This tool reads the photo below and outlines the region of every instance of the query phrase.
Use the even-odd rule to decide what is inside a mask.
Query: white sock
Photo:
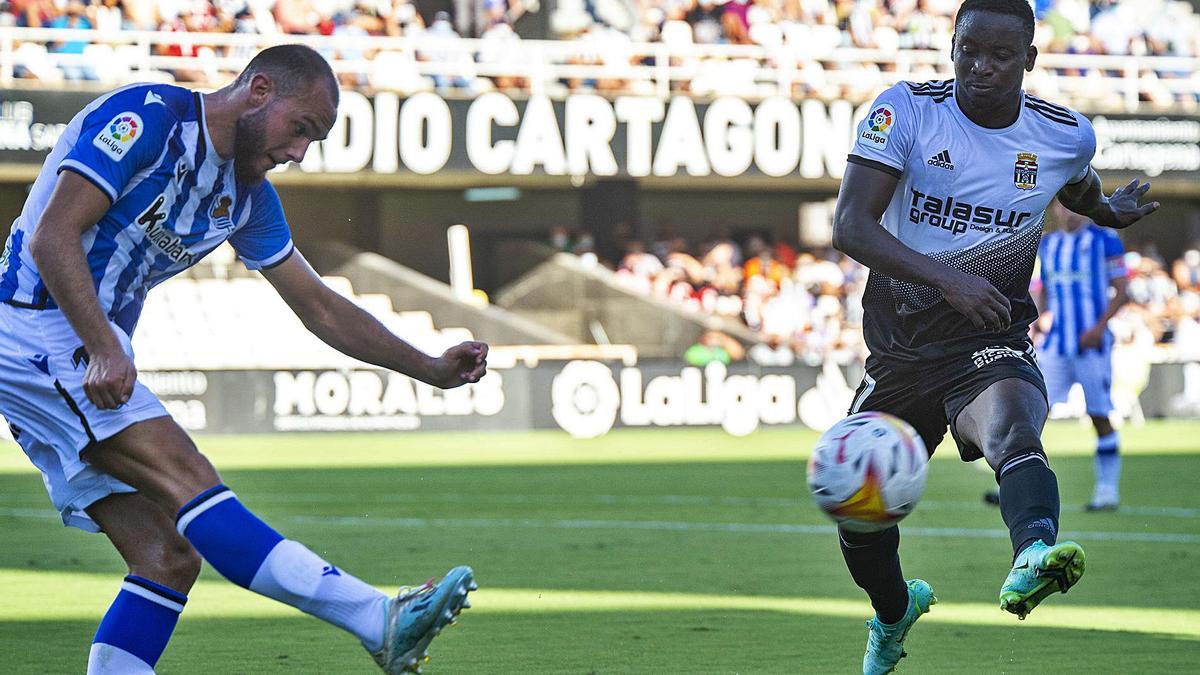
[[[370,652],[378,651],[383,645],[385,621],[389,597],[372,586],[344,572],[322,559],[300,543],[285,538],[271,550],[253,578],[249,588],[256,592],[294,607],[346,630],[358,637]]]
[[[87,671],[87,675],[155,675],[152,667],[136,656],[122,649],[111,645],[100,643],[93,643],[90,650]]]
[[[1097,439],[1097,450],[1095,458],[1096,485],[1098,489],[1115,496],[1118,490],[1120,476],[1121,462],[1119,451],[1119,440],[1117,432],[1113,432]]]

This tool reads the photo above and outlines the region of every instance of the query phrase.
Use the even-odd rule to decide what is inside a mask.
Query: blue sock
[[[248,588],[262,563],[283,537],[243,506],[232,491],[224,485],[218,485],[199,494],[181,508],[176,518],[178,531],[187,538],[206,561],[221,574],[237,585]]]
[[[95,635],[88,668],[89,675],[103,675],[136,672],[150,673],[166,647],[187,599],[186,595],[144,578],[133,575],[126,576],[120,591],[102,620]]]
[[[177,529],[218,572],[238,585],[301,610],[351,632],[371,651],[377,651],[383,644],[389,598],[378,590],[327,562],[299,543],[284,538],[243,506],[232,491],[223,485],[218,485],[198,495],[181,508],[177,516]]]

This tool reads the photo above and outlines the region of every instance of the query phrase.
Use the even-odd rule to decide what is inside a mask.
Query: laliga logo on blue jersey
[[[230,196],[222,194],[215,199],[209,211],[210,221],[214,226],[220,229],[231,229],[234,225],[231,216],[233,200]]]
[[[139,115],[133,112],[122,112],[117,115],[106,125],[102,128],[93,141],[93,145],[115,161],[121,161],[130,149],[144,133],[144,127],[143,122]]]

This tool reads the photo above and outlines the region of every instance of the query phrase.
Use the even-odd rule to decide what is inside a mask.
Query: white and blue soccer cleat
[[[907,582],[909,604],[903,617],[895,624],[884,624],[876,617],[866,621],[869,631],[867,648],[863,661],[863,675],[883,675],[893,672],[899,660],[907,655],[904,649],[904,643],[910,629],[921,615],[930,611],[930,607],[938,602],[930,585],[923,580],[915,579]]]
[[[426,651],[430,643],[443,629],[456,623],[456,618],[462,610],[470,607],[467,593],[477,589],[471,567],[460,566],[450,570],[438,584],[431,579],[419,588],[403,587],[389,605],[386,618],[383,647],[372,655],[382,670],[389,675],[421,672],[421,665],[429,660]]]

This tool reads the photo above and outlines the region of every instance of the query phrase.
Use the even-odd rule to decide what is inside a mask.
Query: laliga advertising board
[[[223,433],[252,433],[294,431],[408,431],[561,429],[579,438],[599,437],[616,427],[717,426],[734,435],[746,435],[763,426],[800,424],[823,430],[844,416],[853,394],[845,371],[837,365],[758,368],[742,364],[727,367],[717,362],[702,368],[684,366],[675,360],[645,361],[633,366],[610,362],[578,360],[490,370],[480,382],[447,391],[437,390],[398,374],[372,369],[289,371],[144,371],[138,375],[161,399],[180,424],[192,431]]]

